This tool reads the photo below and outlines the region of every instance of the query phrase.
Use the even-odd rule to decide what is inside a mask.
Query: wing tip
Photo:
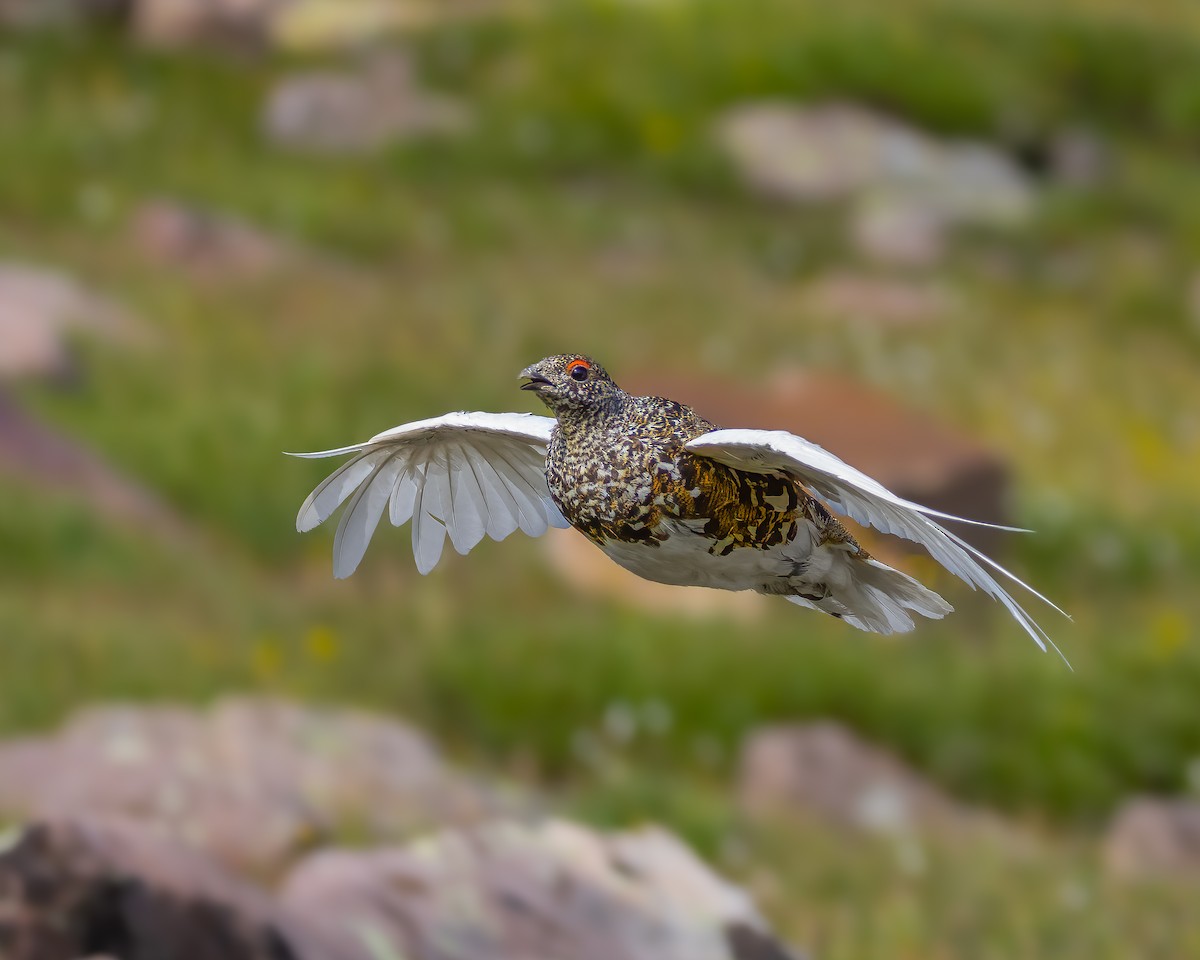
[[[349,578],[359,567],[365,555],[367,544],[363,543],[361,551],[357,551],[357,556],[353,556],[349,550],[342,544],[335,544],[332,569],[334,579],[343,580]]]
[[[361,445],[353,446],[320,451],[300,452],[288,451],[281,451],[282,455],[294,458],[307,459],[312,459],[331,458],[335,456],[345,455],[361,449]]]
[[[1028,534],[1036,533],[1034,529],[997,523],[969,518],[943,512],[911,501],[907,501],[908,506],[929,517],[936,517],[941,520],[965,524],[976,527],[1004,532]]]
[[[1004,593],[1010,611],[1043,652],[1048,654],[1052,649],[1071,672],[1075,672],[1072,664],[1055,641],[1050,637],[1049,633],[1020,606],[1009,594]],[[1070,619],[1069,615],[1063,614]]]
[[[322,523],[323,519],[312,509],[311,498],[303,504],[297,514],[295,524],[298,533],[307,533],[314,529]]]

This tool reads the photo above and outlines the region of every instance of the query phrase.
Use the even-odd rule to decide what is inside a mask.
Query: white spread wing
[[[418,571],[428,573],[439,561],[447,532],[456,550],[464,555],[486,535],[499,541],[518,529],[534,537],[544,534],[549,526],[569,526],[551,500],[544,474],[546,452],[554,419],[517,413],[459,412],[394,427],[363,443],[315,453],[291,454],[311,458],[354,455],[321,483],[300,506],[296,528],[303,533],[326,521],[343,502],[349,501],[336,531],[334,545],[334,576],[347,578],[358,566],[385,508],[396,527],[412,519],[412,544]]]
[[[934,521],[931,517],[977,523],[935,511],[899,497],[875,480],[817,445],[789,432],[742,429],[720,429],[701,435],[686,444],[686,449],[742,470],[763,473],[781,472],[794,476],[827,501],[835,509],[861,523],[921,544],[946,570],[1001,602],[1044,651],[1047,643],[1057,648],[1043,629],[986,569],[998,572],[1062,613],[1056,605],[963,539]]]

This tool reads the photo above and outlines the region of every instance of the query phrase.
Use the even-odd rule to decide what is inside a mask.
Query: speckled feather
[[[689,407],[665,398],[620,394],[612,406],[560,417],[552,437],[547,459],[547,482],[555,502],[570,523],[600,546],[612,539],[654,546],[668,535],[662,520],[703,521],[699,536],[710,541],[707,552],[724,555],[737,548],[769,548],[795,540],[798,522],[807,521],[821,527],[821,539],[855,544],[843,526],[799,483],[781,476],[741,472],[683,449],[686,442],[717,428]]]

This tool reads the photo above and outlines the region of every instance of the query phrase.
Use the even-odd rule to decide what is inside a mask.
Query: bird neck
[[[563,404],[554,411],[560,428],[566,433],[592,430],[621,416],[625,409],[627,396],[621,389],[616,389],[602,401],[585,404]]]

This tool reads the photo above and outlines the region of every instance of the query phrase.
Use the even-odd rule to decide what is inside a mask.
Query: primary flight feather
[[[296,528],[308,532],[346,504],[334,541],[334,576],[347,577],[356,569],[385,510],[396,527],[411,521],[414,558],[421,574],[437,564],[447,538],[464,555],[486,535],[499,541],[517,529],[538,537],[551,526],[574,527],[622,566],[652,581],[774,594],[839,618],[860,629],[882,633],[905,632],[914,628],[913,614],[940,619],[953,609],[945,600],[913,578],[869,556],[831,511],[922,545],[946,570],[999,601],[1044,651],[1051,638],[992,574],[1012,582],[1058,610],[1050,601],[934,519],[961,520],[905,500],[819,446],[788,432],[718,428],[684,405],[664,398],[631,396],[620,389],[600,364],[583,355],[549,356],[522,371],[523,389],[534,391],[555,416],[509,413],[460,412],[394,427],[360,444],[296,456],[315,457],[350,456],[303,501]]]

